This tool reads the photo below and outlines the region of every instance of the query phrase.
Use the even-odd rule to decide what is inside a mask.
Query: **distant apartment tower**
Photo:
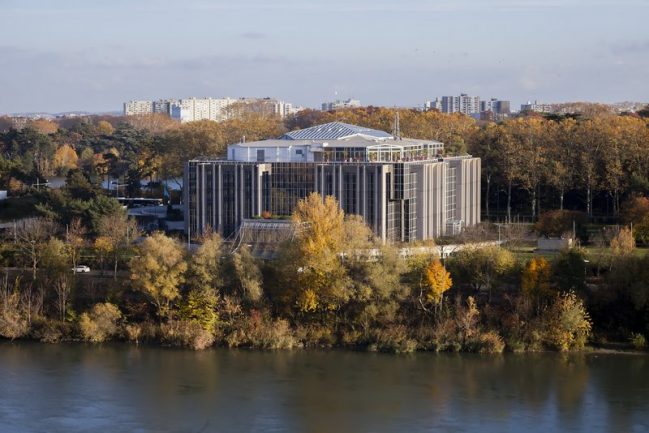
[[[550,113],[554,112],[552,104],[545,104],[534,101],[535,102],[528,101],[527,104],[521,104],[521,112],[529,112],[546,113]]]
[[[296,107],[292,104],[287,102],[276,100],[278,101],[273,101],[273,105],[274,113],[280,117],[284,118],[295,114],[303,109],[302,107]]]
[[[193,97],[182,99],[161,99],[156,101],[134,100],[124,103],[124,115],[127,116],[157,113],[163,113],[182,123],[203,120],[223,121],[235,114],[230,108],[235,104],[241,104],[236,112],[262,112],[268,114],[275,114],[283,118],[294,114],[304,108],[294,106],[290,103],[270,98],[243,98],[237,99],[228,97],[220,98],[197,98]]]
[[[476,114],[480,112],[480,98],[467,95],[468,94],[462,94],[459,96],[446,96],[425,102],[424,108],[427,110],[434,109],[444,113],[462,113],[468,115]]]
[[[182,123],[204,120],[222,121],[228,118],[227,108],[239,100],[227,97],[225,98],[197,98],[193,97],[178,100],[170,103],[170,109],[169,113],[172,118],[178,120]]]
[[[337,100],[332,102],[328,102],[322,103],[322,111],[331,111],[341,109],[359,107],[361,106],[361,101],[351,98],[346,100]]]
[[[508,114],[511,112],[510,105],[510,101],[499,100],[495,98],[491,98],[490,100],[485,100],[480,102],[480,112],[491,112],[495,114]]]
[[[425,102],[424,107],[425,110],[434,110],[441,111],[442,109],[441,101],[439,98],[435,98],[435,100],[430,100]]]
[[[154,105],[152,101],[138,100],[132,100],[125,103],[124,104],[123,112],[125,116],[142,115],[150,114],[154,112],[153,109]]]

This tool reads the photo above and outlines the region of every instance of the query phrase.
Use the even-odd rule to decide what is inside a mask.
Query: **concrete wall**
[[[417,212],[417,239],[421,240],[432,239],[444,235],[446,228],[446,186],[447,164],[440,162],[434,162],[430,163],[412,166],[411,170],[417,174],[416,200]]]
[[[472,226],[480,223],[481,193],[481,160],[478,158],[463,158],[465,159],[449,160],[449,164],[456,167],[456,218],[463,221],[463,227]]]

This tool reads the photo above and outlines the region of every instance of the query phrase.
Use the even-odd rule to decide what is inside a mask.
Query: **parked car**
[[[86,273],[90,272],[90,267],[86,265],[77,265],[76,267],[72,268],[72,271],[75,273]]]

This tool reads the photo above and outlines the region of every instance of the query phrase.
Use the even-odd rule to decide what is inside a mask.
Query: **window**
[[[257,162],[264,162],[265,160],[265,150],[263,149],[257,149]]]

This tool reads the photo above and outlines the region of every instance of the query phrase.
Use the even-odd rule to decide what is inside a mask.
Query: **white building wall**
[[[433,239],[445,234],[446,226],[446,186],[447,164],[438,162],[432,162],[427,164],[415,165],[411,168],[417,175],[418,180],[416,189],[417,199],[417,239],[421,240],[428,239]]]
[[[150,114],[154,112],[154,105],[152,101],[138,100],[132,100],[124,103],[124,109],[123,111],[125,116],[138,115]]]

